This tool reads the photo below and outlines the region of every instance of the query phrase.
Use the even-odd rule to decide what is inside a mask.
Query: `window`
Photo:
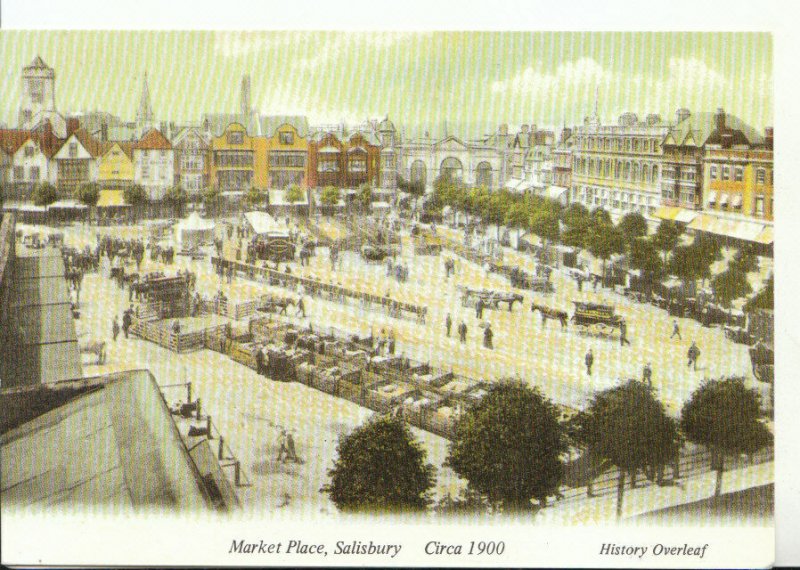
[[[723,166],[722,169],[722,180],[730,180],[730,167],[728,166]]]
[[[37,166],[35,166],[30,168],[30,179],[31,181],[35,181],[39,180],[40,174],[40,168]]]
[[[23,113],[23,122],[26,124],[30,123],[32,119],[32,114],[31,110],[24,110]]]
[[[31,101],[36,104],[42,104],[44,100],[43,87],[43,83],[41,79],[31,79],[29,84],[30,90]]]
[[[743,180],[743,167],[741,166],[736,166],[734,169],[734,180],[740,182]]]
[[[234,131],[228,133],[227,138],[227,144],[232,145],[239,145],[243,144],[244,140],[244,133],[240,131]]]
[[[20,181],[24,179],[24,167],[20,166],[15,166],[13,170],[13,176],[15,181]]]
[[[271,168],[278,168],[282,167],[295,168],[301,168],[305,167],[306,157],[305,153],[299,152],[292,152],[281,151],[277,152],[271,152],[269,156],[269,164]]]
[[[72,142],[74,143],[70,143],[69,148],[69,157],[72,158],[77,158],[78,153],[77,148],[77,143]]]
[[[756,180],[757,184],[763,184],[765,183],[766,175],[766,170],[762,168],[758,168],[757,171]]]
[[[35,148],[33,145],[27,145],[24,150],[24,156],[27,158],[34,156]]]
[[[633,152],[638,152],[639,150],[639,141],[638,139],[634,139],[633,142]]]
[[[755,215],[759,217],[764,217],[764,195],[757,195],[755,201]]]
[[[709,169],[709,176],[711,180],[716,180],[718,175],[718,169],[716,165],[711,165]]]
[[[631,150],[631,139],[626,139],[625,142],[625,150],[626,152],[630,152]]]
[[[285,145],[292,145],[294,142],[294,132],[280,132],[279,135],[280,144]]]

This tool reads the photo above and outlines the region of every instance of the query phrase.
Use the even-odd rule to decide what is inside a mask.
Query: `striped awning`
[[[774,229],[771,225],[769,226],[765,226],[761,233],[757,237],[756,235],[755,241],[758,243],[765,244],[769,245],[774,243]]]
[[[708,204],[715,204],[717,200],[717,192],[715,191],[711,191],[708,195]]]
[[[761,223],[744,220],[739,220],[720,218],[705,214],[699,214],[688,226],[689,229],[741,240],[755,242],[765,229],[765,225]]]

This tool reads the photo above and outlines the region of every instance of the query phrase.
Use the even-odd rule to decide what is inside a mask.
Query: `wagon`
[[[609,336],[613,333],[615,329],[619,329],[624,325],[625,321],[622,317],[616,314],[613,306],[592,303],[572,301],[575,305],[575,312],[571,320],[579,331]]]
[[[461,299],[463,307],[476,307],[478,300],[482,300],[484,307],[492,309],[498,309],[500,303],[507,303],[509,312],[511,311],[515,302],[522,304],[524,298],[521,294],[483,289],[478,289],[462,288],[462,295]]]

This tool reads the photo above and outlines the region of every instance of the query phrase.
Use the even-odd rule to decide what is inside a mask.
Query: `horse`
[[[534,302],[531,305],[531,311],[532,313],[539,310],[543,320],[543,326],[547,319],[559,320],[563,330],[567,329],[568,323],[568,312],[541,305]]]

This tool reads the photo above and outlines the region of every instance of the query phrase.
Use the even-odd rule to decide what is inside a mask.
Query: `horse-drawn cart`
[[[485,308],[494,309],[499,309],[499,303],[507,303],[509,311],[512,311],[514,302],[522,303],[524,298],[521,294],[483,289],[473,289],[465,287],[461,287],[462,294],[461,296],[462,306],[467,307],[475,307],[480,300]]]
[[[619,315],[615,314],[614,306],[591,303],[572,301],[575,305],[575,312],[571,320],[579,331],[608,336],[612,335],[616,329],[620,329],[624,326],[625,320]]]

